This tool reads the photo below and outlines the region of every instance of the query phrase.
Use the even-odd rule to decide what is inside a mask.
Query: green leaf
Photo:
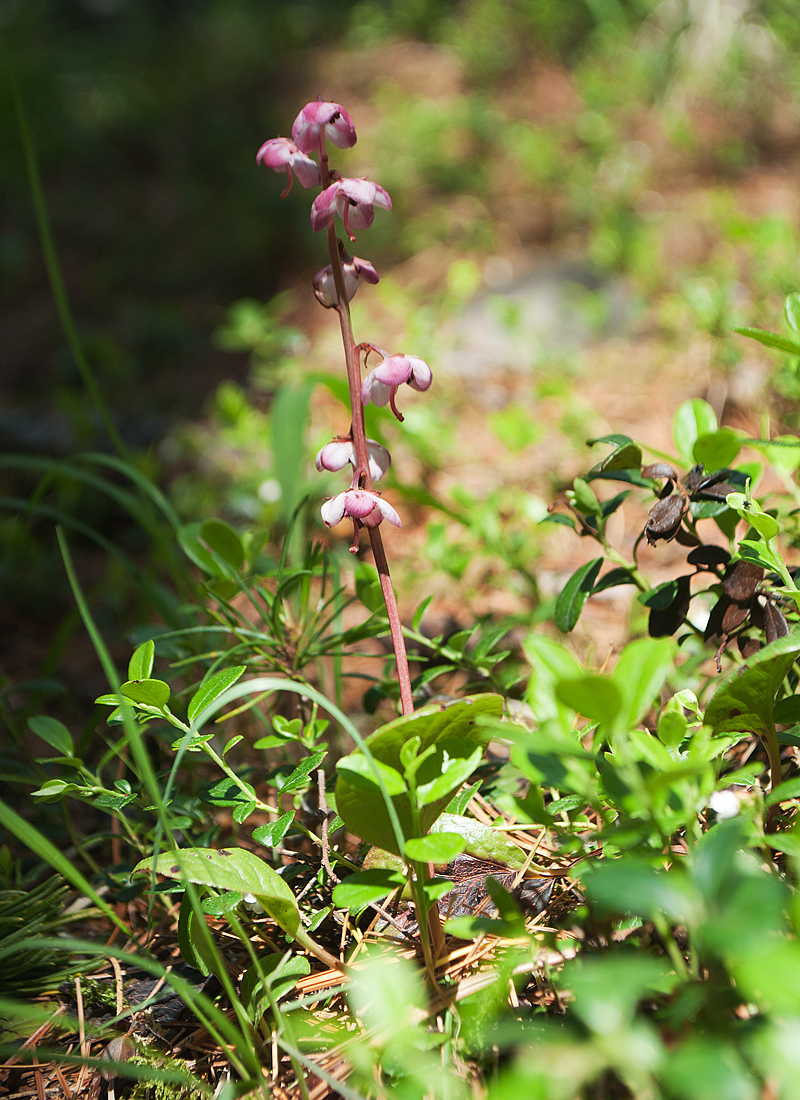
[[[135,703],[146,705],[161,709],[166,705],[170,697],[170,687],[164,682],[157,679],[144,679],[142,680],[129,681],[121,685],[121,693],[128,699]]]
[[[448,864],[466,849],[466,838],[454,832],[441,832],[407,840],[405,846],[405,855],[408,859],[437,864]]]
[[[201,539],[201,523],[191,523],[182,526],[177,530],[176,535],[179,544],[185,555],[206,574],[212,577],[222,578],[228,575],[215,560]]]
[[[793,355],[800,355],[800,344],[771,331],[757,328],[743,327],[735,327],[733,331],[755,340],[768,347],[783,351]]]
[[[786,319],[790,326],[795,332],[800,334],[800,294],[794,292],[786,296],[784,310]]]
[[[219,972],[219,959],[210,940],[210,934],[204,921],[196,913],[189,897],[185,894],[181,897],[178,925],[178,944],[184,961],[205,976]]]
[[[727,1100],[757,1100],[763,1094],[751,1070],[734,1046],[718,1039],[688,1038],[671,1050],[664,1066],[664,1080],[671,1096],[680,1096],[682,1100],[709,1100],[723,1096]]]
[[[187,717],[190,724],[195,724],[195,720],[221,694],[239,680],[247,666],[236,666],[231,668],[220,670],[200,685],[190,701],[187,712]]]
[[[249,818],[256,809],[257,805],[256,801],[252,800],[243,804],[237,805],[232,811],[232,818],[237,824],[241,824]]]
[[[639,723],[653,704],[661,687],[672,668],[676,646],[671,638],[642,638],[634,641],[625,646],[611,675],[612,679],[620,693],[622,703],[618,718],[620,728],[632,729]]]
[[[555,690],[559,700],[576,712],[592,721],[609,724],[614,721],[622,704],[622,699],[618,688],[610,678],[602,675],[587,673],[580,677],[562,680],[557,683]]]
[[[526,852],[507,838],[503,831],[484,824],[472,818],[450,813],[444,812],[431,827],[431,833],[445,832],[456,833],[465,839],[465,852],[477,859],[495,860],[514,870],[519,870],[526,866],[527,858]]]
[[[307,976],[310,972],[310,964],[306,955],[292,955],[288,957],[281,953],[275,953],[261,958],[247,969],[241,979],[240,993],[241,999],[252,1022],[256,1025],[270,1008],[270,992],[275,1003],[292,991],[300,978]]]
[[[757,542],[745,539],[740,542],[737,548],[740,557],[750,563],[761,566],[770,571],[777,569],[779,560],[769,544],[761,541]]]
[[[678,592],[678,580],[670,580],[661,583],[650,589],[646,592],[640,593],[637,597],[638,602],[652,609],[662,610],[669,606],[675,598]]]
[[[625,585],[631,585],[635,584],[631,574],[630,570],[623,567],[615,567],[602,576],[595,584],[591,593],[593,595],[614,587]]]
[[[300,925],[300,917],[295,898],[290,888],[271,866],[246,849],[230,848],[217,850],[204,848],[187,848],[160,854],[154,862],[151,857],[140,861],[131,874],[149,874],[153,871],[164,876],[224,890],[233,890],[254,895],[267,913],[290,935],[295,935]]]
[[[356,594],[361,603],[372,613],[377,613],[386,608],[377,571],[374,567],[365,562],[358,561],[355,566],[355,576]]]
[[[389,869],[376,867],[369,870],[359,872],[346,878],[334,888],[333,899],[335,906],[354,911],[360,910],[371,903],[379,901],[404,885],[405,879],[401,873]]]
[[[309,783],[309,777],[319,766],[326,754],[323,750],[304,758],[279,787],[280,793],[286,793],[305,788]]]
[[[701,463],[707,471],[715,471],[731,466],[741,450],[742,442],[738,434],[729,428],[722,428],[715,432],[699,435],[693,446],[693,457],[697,463]]]
[[[586,600],[591,593],[604,559],[599,557],[578,568],[568,580],[557,599],[554,616],[557,627],[564,633],[569,633],[577,623]]]
[[[794,626],[789,634],[764,647],[726,677],[718,687],[705,712],[705,722],[713,728],[715,732],[720,732],[723,725],[731,721],[747,729],[746,720],[750,716],[755,724],[754,732],[769,732],[773,725],[773,701],[787,673],[800,653],[800,626]]]
[[[253,830],[252,837],[259,843],[267,847],[275,847],[279,845],[294,821],[294,810],[282,815],[274,821],[268,824],[260,826]]]
[[[586,441],[591,445],[600,442],[611,442],[616,444],[615,449],[593,468],[593,472],[611,471],[623,469],[640,468],[642,463],[642,451],[638,444],[625,435],[610,435]]]
[[[136,648],[130,659],[128,669],[128,681],[145,680],[149,678],[153,669],[155,645],[152,639],[144,642]]]
[[[380,788],[371,762],[362,753],[356,752],[342,759],[336,764],[339,775],[339,780],[354,791],[361,791],[380,798]],[[387,792],[391,796],[402,794],[407,791],[406,783],[399,771],[376,758],[375,765],[382,779]],[[337,786],[337,806],[339,796]]]
[[[59,779],[55,779],[47,782],[38,790],[31,792],[31,797],[36,799],[44,803],[60,801],[68,792],[82,790],[78,785]]]
[[[62,756],[74,756],[74,745],[71,733],[59,720],[48,716],[33,716],[27,720],[28,727],[39,737],[58,751]]]
[[[694,446],[699,437],[717,432],[718,427],[715,413],[709,404],[701,399],[697,398],[684,402],[676,411],[673,423],[673,437],[677,448],[687,465],[691,465],[694,460],[693,454]]]
[[[579,477],[575,477],[573,484],[573,489],[567,493],[568,498],[581,513],[588,515],[600,515],[600,506],[597,498],[587,482]]]
[[[471,743],[471,747],[485,745],[491,734],[478,723],[482,717],[500,717],[503,705],[501,696],[487,693],[463,699],[451,704],[433,704],[385,725],[366,739],[366,745],[378,763],[396,772],[395,789],[390,792],[405,837],[414,835],[409,799],[399,772],[401,766],[400,751],[404,743],[416,735],[420,737],[421,753],[447,739]],[[399,855],[400,851],[385,804],[366,757],[358,750],[337,764],[339,775],[336,788],[337,810],[349,830],[370,843]],[[450,773],[452,780],[437,799],[422,806],[419,810],[421,835],[427,833],[462,782],[455,770]]]
[[[582,877],[587,896],[604,913],[633,914],[649,919],[658,918],[662,913],[676,922],[690,924],[698,918],[702,910],[697,891],[686,875],[675,869],[668,872],[657,870],[645,860],[635,856],[626,856],[616,860],[606,860],[591,866]]]
[[[244,551],[240,537],[230,525],[218,519],[210,519],[201,524],[199,534],[204,543],[235,572],[241,572],[244,564]]]
[[[466,739],[448,738],[437,743],[433,751],[424,761],[417,773],[416,780],[417,788],[416,792],[418,805],[423,806],[433,803],[440,803],[446,794],[445,806],[454,791],[458,789],[471,775],[481,760],[485,746],[481,744],[475,746],[473,742]]]
[[[551,718],[558,719],[562,726],[571,724],[571,716],[555,694],[555,685],[562,680],[581,677],[583,670],[575,656],[561,643],[542,634],[529,634],[523,642],[523,651],[532,670],[526,698],[540,724]]]

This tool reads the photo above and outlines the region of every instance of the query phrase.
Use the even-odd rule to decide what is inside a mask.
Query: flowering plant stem
[[[358,355],[353,337],[351,317],[341,264],[341,259],[334,224],[327,226],[327,237],[337,301],[336,307],[339,318],[345,357],[351,404],[351,430],[356,459],[354,483],[372,489],[363,407],[360,396],[361,382]],[[400,617],[379,527],[370,527],[369,532],[375,563],[388,616],[399,681],[402,714],[407,715],[413,712],[413,700],[408,662]],[[323,185],[327,174],[327,160],[323,160]]]

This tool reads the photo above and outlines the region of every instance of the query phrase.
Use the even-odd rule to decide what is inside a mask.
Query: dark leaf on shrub
[[[740,635],[737,640],[738,647],[743,658],[747,659],[755,654],[762,648],[762,644],[758,639],[743,635]]]
[[[691,550],[687,556],[687,564],[703,566],[710,566],[726,564],[730,561],[730,555],[728,551],[721,547],[713,545],[704,545]]]
[[[662,608],[653,606],[650,613],[648,629],[651,637],[662,637],[671,636],[684,622],[689,609],[691,594],[690,590],[691,574],[677,578],[675,595],[672,600],[667,606]]]
[[[766,640],[768,644],[789,633],[789,624],[781,611],[772,601],[767,599],[764,610]]]
[[[642,476],[649,478],[658,479],[666,478],[675,481],[678,479],[678,475],[672,466],[664,462],[658,462],[641,468]]]

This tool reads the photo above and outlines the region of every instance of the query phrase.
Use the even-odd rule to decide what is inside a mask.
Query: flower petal
[[[345,514],[346,499],[347,493],[342,493],[324,502],[321,508],[321,515],[326,526],[331,527],[336,526],[343,518]]]
[[[320,449],[315,458],[316,469],[321,472],[325,470],[333,472],[340,470],[348,464],[354,462],[354,450],[352,441],[335,439]]]

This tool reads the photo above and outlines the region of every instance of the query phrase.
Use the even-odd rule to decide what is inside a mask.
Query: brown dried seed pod
[[[644,533],[648,543],[653,546],[660,539],[671,541],[677,533],[683,517],[688,509],[688,499],[681,494],[675,493],[663,499],[658,501],[651,510],[644,528]]]

